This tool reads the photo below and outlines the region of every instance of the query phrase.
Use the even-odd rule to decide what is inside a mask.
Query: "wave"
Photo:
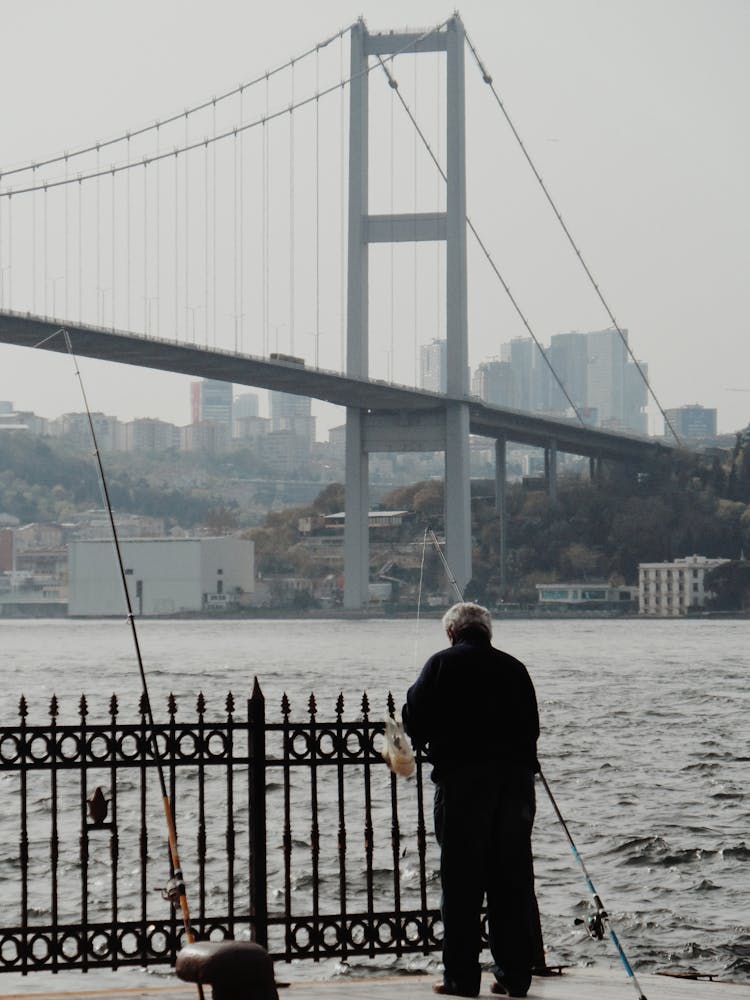
[[[626,866],[650,866],[673,867],[717,858],[744,861],[750,860],[750,848],[744,841],[734,846],[711,848],[700,846],[674,849],[663,837],[655,835],[649,837],[633,838],[617,845],[608,853],[622,857],[621,863]],[[681,832],[691,829],[698,833],[711,832],[705,828],[684,828]]]
[[[719,853],[725,858],[730,858],[736,860],[746,861],[750,860],[750,848],[743,842],[742,842],[734,847],[722,848]]]

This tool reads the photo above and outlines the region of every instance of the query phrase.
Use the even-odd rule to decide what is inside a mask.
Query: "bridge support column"
[[[462,403],[449,403],[446,410],[445,493],[445,520],[446,558],[461,591],[465,589],[472,576],[471,561],[471,507],[469,453],[469,407]]]
[[[507,580],[507,517],[506,494],[507,472],[507,440],[504,436],[496,440],[495,445],[495,507],[499,520],[499,538],[500,558],[499,575],[501,587],[505,587]]]
[[[545,479],[549,496],[554,500],[557,495],[557,448],[556,441],[551,440],[546,448],[544,452],[545,462]]]
[[[366,220],[368,209],[368,155],[369,115],[367,57],[365,50],[367,35],[364,24],[361,20],[351,30],[349,145],[348,269],[347,290],[347,374],[357,377],[368,377],[369,327],[369,268]],[[368,456],[364,447],[364,413],[358,408],[348,406],[346,426],[344,563],[344,608],[359,609],[368,604],[369,560],[369,534],[368,513],[369,505]]]
[[[464,52],[465,42],[463,23],[456,15],[447,25],[447,89],[446,122],[447,139],[446,328],[447,392],[451,397],[469,398],[468,350],[466,212],[465,132]],[[464,590],[472,575],[470,467],[469,456],[469,409],[467,403],[449,402],[446,408],[445,515],[446,557],[460,589]]]
[[[364,448],[363,431],[363,411],[350,406],[347,410],[346,433],[345,475],[344,578],[344,608],[357,609],[367,606],[369,593],[369,468],[368,455]]]

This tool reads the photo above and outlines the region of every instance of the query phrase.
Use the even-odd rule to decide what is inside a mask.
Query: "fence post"
[[[253,922],[252,939],[263,947],[268,949],[267,858],[266,827],[266,756],[265,733],[265,700],[256,676],[251,697],[248,702],[248,729],[249,755],[248,778],[249,800],[249,858],[250,914]]]

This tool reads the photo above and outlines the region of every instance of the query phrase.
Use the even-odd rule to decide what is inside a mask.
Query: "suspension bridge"
[[[496,441],[496,505],[504,522],[506,445],[509,440],[544,448],[549,489],[555,490],[557,454],[561,451],[600,459],[639,461],[666,445],[587,426],[490,251],[488,237],[467,213],[466,126],[466,54],[516,140],[611,324],[631,349],[505,110],[486,67],[458,15],[424,31],[371,33],[361,20],[284,63],[225,93],[146,126],[0,173],[0,343],[65,353],[64,328],[76,354],[112,362],[215,379],[326,400],[346,408],[345,607],[359,608],[368,602],[368,455],[380,451],[444,451],[446,556],[462,589],[471,578],[469,434],[480,434]],[[498,298],[534,343],[569,405],[570,419],[557,419],[487,404],[469,394],[469,243],[492,283],[496,311]],[[432,393],[417,387],[419,344],[435,339],[446,341],[447,391]],[[301,362],[279,359],[279,346]]]

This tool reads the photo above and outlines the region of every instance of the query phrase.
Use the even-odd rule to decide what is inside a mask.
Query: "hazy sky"
[[[665,408],[697,401],[718,408],[720,430],[732,431],[750,422],[750,202],[747,191],[750,163],[750,4],[745,0],[466,0],[458,9],[509,111],[637,356],[647,362],[654,387]],[[0,45],[1,167],[5,169],[133,129],[221,93],[312,46],[364,15],[371,30],[432,25],[450,16],[452,8],[430,0],[367,3],[329,0],[259,4],[229,0],[135,0],[123,5],[100,0],[5,0]],[[506,127],[484,88],[484,104],[469,106],[469,209],[541,341],[559,331],[603,329],[610,322],[568,258],[550,221],[549,212],[525,174]],[[183,424],[189,420],[187,379],[89,362],[83,369],[91,407],[122,417],[155,416]],[[69,361],[0,345],[0,399],[51,417],[82,406]],[[472,258],[470,274],[472,364],[498,352],[500,343],[525,331],[510,309],[489,293],[487,272]],[[398,380],[401,363],[385,344],[373,368],[393,366]],[[483,148],[481,136],[503,132],[505,147]],[[342,412],[326,407],[320,424],[340,423]],[[331,336],[320,364],[337,366]],[[47,295],[56,294],[58,315],[62,292],[55,278],[47,280]],[[299,333],[297,349],[310,355],[313,343]],[[287,349],[283,322],[277,322],[278,348]],[[300,138],[296,155],[310,157]],[[476,79],[476,69],[467,55],[467,71]]]

